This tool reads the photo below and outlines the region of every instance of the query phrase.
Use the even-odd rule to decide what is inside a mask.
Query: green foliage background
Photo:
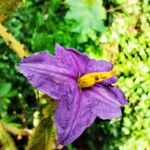
[[[74,0],[28,0],[26,3],[22,4],[20,8],[7,19],[4,24],[13,35],[27,46],[32,53],[39,51],[46,50],[53,54],[55,44],[59,43],[66,47],[73,47],[82,52],[86,53],[93,58],[110,60],[114,65],[115,69],[119,72],[119,81],[117,84],[125,93],[130,103],[123,109],[123,115],[116,120],[108,121],[97,119],[93,125],[85,131],[83,135],[72,144],[66,147],[69,150],[100,150],[114,150],[118,149],[123,150],[144,150],[150,149],[150,126],[150,54],[150,5],[148,0],[107,0],[103,1],[99,0]],[[23,76],[18,71],[17,64],[20,60],[6,45],[2,39],[0,39],[0,119],[14,128],[25,128],[32,129],[35,125],[43,116],[42,110],[47,104],[45,98],[39,98],[40,94],[31,87]],[[18,149],[24,149],[27,142],[27,136],[20,138],[13,134],[12,136]],[[2,144],[0,137],[0,149]]]

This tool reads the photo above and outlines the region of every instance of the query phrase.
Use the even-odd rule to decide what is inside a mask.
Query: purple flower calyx
[[[116,75],[115,74],[115,73],[112,69],[111,71],[105,72],[95,72],[89,73],[79,77],[78,80],[78,85],[80,88],[80,89],[84,88],[88,88],[93,86],[98,83],[106,79],[108,79]]]

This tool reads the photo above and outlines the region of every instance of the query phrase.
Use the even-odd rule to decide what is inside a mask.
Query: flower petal
[[[114,76],[108,79],[106,79],[99,84],[101,84],[102,83],[108,85],[109,84],[113,84],[117,82],[118,80],[117,76]]]
[[[116,94],[116,100],[117,98],[120,103],[122,107],[123,106],[127,104],[128,103],[127,99],[126,99],[124,94],[121,89],[118,88],[114,86],[109,86],[111,85],[107,86],[107,87],[112,93]]]
[[[78,76],[84,73],[85,71],[86,65],[89,60],[89,58],[85,55],[81,53],[77,52],[77,50],[70,48],[65,48],[58,44],[56,44],[55,51],[56,55],[60,60],[61,58],[62,63],[72,71],[77,75],[75,76]]]
[[[71,83],[73,79],[71,78],[72,74],[65,68],[63,68],[63,66],[60,62],[59,60],[52,56],[47,52],[38,52],[40,53],[36,53],[28,57],[23,59],[19,65],[20,69],[20,71],[24,76],[28,78],[29,82],[35,87],[43,92],[47,94],[51,97],[55,99],[60,99],[62,94],[62,93],[66,93],[71,90],[70,89]]]
[[[89,102],[90,100],[91,105],[91,109],[93,113],[102,119],[111,119],[119,117],[121,114],[121,106],[127,104],[127,100],[125,99],[124,95],[121,90],[115,87],[109,85],[109,86],[101,84],[97,85],[92,88],[88,90],[87,90],[83,92],[87,95]]]
[[[77,88],[71,90],[70,96],[60,99],[62,100],[58,102],[58,106],[56,110],[55,117],[55,122],[58,134],[58,143],[64,145],[70,144],[72,142],[78,137],[79,137],[84,130],[89,126],[92,124],[96,117],[90,110],[90,108],[87,100],[86,99],[78,89]]]
[[[121,108],[117,107],[115,107],[111,105],[108,106],[104,103],[99,102],[99,106],[96,106],[93,111],[93,113],[99,117],[100,118],[106,120],[104,119],[109,119],[109,120],[120,117],[122,115]]]
[[[86,68],[86,69],[85,73],[100,72],[110,71],[112,68],[112,64],[111,63],[104,60],[98,60],[90,59],[92,60],[88,61]]]

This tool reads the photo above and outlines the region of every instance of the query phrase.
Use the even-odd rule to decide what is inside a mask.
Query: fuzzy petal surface
[[[67,68],[77,76],[79,76],[85,73],[86,65],[89,60],[89,58],[85,55],[81,53],[77,52],[77,50],[70,48],[65,48],[58,44],[56,44],[55,51],[56,57],[58,57]]]
[[[121,114],[121,106],[127,104],[127,100],[126,100],[124,95],[122,91],[119,89],[115,87],[109,85],[98,84],[100,85],[97,85],[88,90],[85,90],[84,92],[88,98],[89,102],[90,104],[91,102],[91,109],[93,113],[97,116],[102,119],[113,119],[119,117]]]
[[[85,74],[95,72],[101,72],[110,71],[112,68],[112,64],[111,63],[104,60],[100,60],[90,59],[90,61],[88,61],[86,68]]]
[[[108,79],[104,79],[106,80],[102,81],[103,84],[110,85],[116,83],[118,80],[117,76],[114,76]],[[100,84],[101,84],[101,83],[100,82]]]
[[[70,91],[72,80],[72,75],[69,70],[66,69],[61,63],[59,59],[57,59],[49,54],[48,52],[38,52],[40,53],[36,53],[28,57],[23,59],[19,65],[20,69],[20,71],[29,81],[32,85],[34,87],[45,93],[51,97],[55,99],[60,99],[64,93],[68,95],[68,91]]]
[[[55,117],[55,123],[57,128],[58,136],[58,143],[64,145],[70,144],[71,143],[82,134],[83,131],[93,123],[96,117],[96,115],[91,112],[89,103],[88,102],[86,98],[77,87],[75,90],[74,87],[71,91],[70,96],[66,97],[66,99],[62,99],[62,100],[58,102],[58,106],[56,110]]]

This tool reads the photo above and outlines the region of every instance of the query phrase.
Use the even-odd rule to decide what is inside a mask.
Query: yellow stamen
[[[106,79],[110,78],[115,75],[115,72],[112,70],[108,72],[95,72],[86,74],[78,78],[78,84],[80,88],[86,88],[91,87],[97,83],[98,83]]]

